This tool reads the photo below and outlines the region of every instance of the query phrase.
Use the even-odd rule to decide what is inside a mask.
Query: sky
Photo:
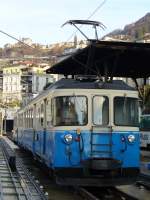
[[[28,37],[32,39],[34,43],[47,44],[54,44],[52,43],[71,41],[70,36],[75,33],[75,29],[73,26],[67,25],[62,28],[60,26],[68,20],[75,19],[87,19],[93,12],[96,8],[102,5],[97,11],[90,19],[102,22],[107,28],[104,30],[99,30],[99,38],[114,30],[119,28],[123,29],[125,25],[129,24],[134,22],[145,15],[146,13],[150,12],[150,0],[0,0],[0,30],[1,30],[19,39],[19,38]],[[0,32],[0,47],[7,43],[14,43],[17,42],[4,35]],[[91,30],[93,29],[86,28],[84,30],[91,39],[93,36]],[[80,39],[84,39],[78,32],[76,36]]]

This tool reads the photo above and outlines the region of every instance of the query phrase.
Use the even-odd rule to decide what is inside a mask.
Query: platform
[[[11,148],[12,148],[13,150],[18,149],[20,148],[16,145],[9,139],[5,136],[2,136],[2,137],[7,143],[10,147]]]

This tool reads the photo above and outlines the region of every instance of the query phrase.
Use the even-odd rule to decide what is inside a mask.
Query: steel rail
[[[141,181],[137,181],[136,184],[138,186],[143,186],[149,190],[150,190],[150,183],[149,182]]]
[[[3,194],[2,181],[1,180],[2,180],[1,176],[1,172],[0,174],[0,199],[3,199]],[[1,161],[1,157],[0,159]]]
[[[136,181],[136,185],[141,185],[145,187],[150,190],[150,175],[142,173],[139,175],[139,179]]]
[[[18,168],[16,173],[15,171],[16,175],[18,175],[20,182],[20,183],[27,198],[27,200],[33,200],[33,196],[30,190],[28,185],[27,184],[25,180],[21,174],[22,173],[18,172]]]
[[[80,187],[74,187],[74,188],[81,196],[87,200],[99,200],[101,199],[97,197],[93,194],[84,188]]]
[[[99,192],[99,195],[98,192],[97,193],[98,189],[98,188],[86,188],[78,187],[74,187],[74,188],[80,195],[88,200],[101,200],[105,199],[105,200],[109,199],[107,200],[114,199],[118,199],[122,200],[124,197],[124,199],[133,200],[137,200],[137,198],[133,196],[131,196],[128,194],[114,187],[99,188],[100,189],[101,189],[103,190]]]
[[[129,194],[123,191],[119,190],[119,189],[114,187],[113,189],[113,193],[117,195],[118,194],[119,194],[121,199],[124,198],[128,200],[138,200],[137,197],[132,196]]]
[[[16,184],[16,180],[15,182],[14,176],[10,168],[6,155],[6,153],[3,146],[2,141],[0,141],[1,148],[0,146],[0,148],[2,153],[7,166],[7,168],[9,172],[9,174],[11,178],[12,182],[14,186],[14,190],[15,189],[18,200],[22,200],[22,196],[21,198],[22,194],[19,192],[18,187]],[[5,198],[1,199],[3,200]],[[3,188],[2,189],[3,191]],[[3,196],[4,198],[4,195]]]
[[[140,173],[139,178],[139,180],[145,180],[150,181],[150,175],[142,173]]]
[[[31,176],[26,168],[23,164],[21,160],[22,159],[17,157],[16,163],[17,165],[17,171],[20,175],[21,176],[22,176],[18,169],[19,167],[23,170],[25,175],[26,175],[28,179],[32,184],[34,187],[40,198],[40,200],[47,200],[47,198],[44,194],[39,187],[39,185],[37,185],[37,183],[33,180],[32,176]]]

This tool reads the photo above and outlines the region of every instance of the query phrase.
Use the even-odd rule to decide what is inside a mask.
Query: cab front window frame
[[[139,115],[138,102],[138,98],[132,97],[119,96],[115,96],[113,100],[114,118],[114,125],[117,126],[122,126],[135,127],[139,127]]]
[[[55,126],[86,126],[88,123],[88,100],[87,96],[83,95],[75,95],[77,96],[69,95],[65,96],[57,96],[52,99],[52,125]],[[82,117],[81,115],[82,113]],[[83,105],[80,105],[81,104]]]

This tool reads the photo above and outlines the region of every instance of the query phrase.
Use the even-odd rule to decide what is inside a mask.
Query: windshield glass
[[[145,116],[141,116],[140,125],[140,129],[144,131],[150,131],[150,115],[148,116],[149,115]]]
[[[93,122],[95,125],[99,125],[104,126],[102,125],[107,125],[109,120],[109,102],[107,97],[101,96],[94,96],[93,99]]]
[[[115,125],[124,126],[139,126],[138,103],[138,99],[134,98],[126,97],[115,97],[114,100],[114,117]]]
[[[71,126],[75,125],[79,126],[86,125],[88,120],[87,113],[87,98],[83,96],[61,96],[63,97],[58,97],[54,98],[53,103],[53,125],[58,126]]]

